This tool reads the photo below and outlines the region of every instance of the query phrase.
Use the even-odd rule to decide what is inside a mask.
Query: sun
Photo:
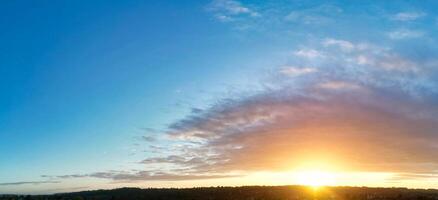
[[[336,175],[333,173],[325,171],[315,170],[309,170],[307,171],[298,171],[294,173],[294,180],[297,184],[302,185],[310,186],[316,189],[317,188],[322,186],[326,186],[335,185],[336,183]]]

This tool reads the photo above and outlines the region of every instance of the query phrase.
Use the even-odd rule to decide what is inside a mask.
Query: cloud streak
[[[207,10],[213,12],[216,19],[223,22],[229,22],[234,21],[239,18],[242,17],[256,17],[260,16],[260,14],[254,10],[250,8],[245,6],[241,3],[239,1],[229,0],[214,0],[207,6]]]
[[[399,12],[391,17],[392,20],[399,21],[413,21],[421,18],[427,15],[423,12]]]
[[[334,17],[342,13],[343,11],[342,9],[336,6],[332,5],[325,4],[323,5],[322,5],[305,9],[295,10],[290,12],[289,14],[284,17],[285,21],[290,22],[299,23],[307,25],[319,25],[326,24],[332,22],[333,22]]]
[[[400,29],[399,30],[395,30],[391,32],[388,33],[389,38],[394,39],[398,39],[396,40],[403,39],[407,39],[418,38],[424,36],[425,33],[422,31],[418,30]]]
[[[237,177],[241,175],[233,174],[206,174],[176,173],[168,173],[157,170],[151,171],[135,171],[131,172],[121,171],[115,171],[99,172],[88,174],[74,174],[70,175],[50,176],[42,176],[44,177],[59,180],[63,179],[86,178],[90,178],[107,179],[112,180],[116,182],[126,182],[149,181],[173,181],[192,180],[213,179],[224,178]],[[4,183],[9,185],[28,184],[38,184],[41,182],[21,182],[17,183]],[[175,162],[172,160],[166,161],[162,160],[155,163],[166,162]],[[57,181],[47,181],[46,183],[60,183]]]
[[[26,185],[32,185],[47,184],[51,184],[60,183],[60,181],[24,181],[22,182],[12,182],[0,183],[0,186],[9,186]]]

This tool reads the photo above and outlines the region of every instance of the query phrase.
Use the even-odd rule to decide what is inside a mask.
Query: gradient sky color
[[[295,184],[296,171],[322,170],[335,174],[338,185],[397,186],[438,188],[438,43],[438,3],[434,1],[376,1],[358,2],[336,1],[238,1],[230,0],[196,1],[66,1],[3,1],[0,6],[0,193],[47,193],[127,186],[146,187],[183,187],[216,185]]]

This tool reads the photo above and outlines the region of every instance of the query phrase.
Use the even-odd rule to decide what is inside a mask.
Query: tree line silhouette
[[[426,189],[388,188],[350,187],[324,187],[316,189],[311,187],[303,186],[243,186],[241,187],[213,187],[185,188],[181,189],[173,188],[160,189],[156,188],[143,189],[137,188],[122,188],[110,190],[100,190],[65,193],[46,195],[0,195],[0,200],[438,200],[438,190]]]

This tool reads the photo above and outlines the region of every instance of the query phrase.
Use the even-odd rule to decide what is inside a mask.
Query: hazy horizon
[[[418,188],[412,187],[414,188],[404,187],[379,187],[361,186],[341,185],[319,186],[315,188],[315,187],[307,185],[245,185],[233,186],[220,185],[216,186],[210,186],[188,187],[118,187],[102,189],[96,188],[94,189],[78,188],[68,191],[61,191],[57,192],[53,190],[53,191],[49,193],[45,193],[44,191],[40,191],[36,193],[0,193],[0,197],[2,196],[15,195],[19,196],[26,195],[24,196],[31,195],[50,195],[65,194],[95,191],[107,191],[128,189],[151,190],[162,189],[166,190],[168,189],[173,190],[171,189],[182,190],[188,189],[211,188],[215,188],[219,189],[224,188],[245,188],[258,187],[262,188],[279,187],[297,187],[305,189],[309,191],[317,193],[323,191],[330,190],[334,188],[352,188],[375,189],[395,189],[418,190],[425,190],[434,191],[438,192],[438,189],[432,188]]]
[[[0,2],[0,106],[0,193],[50,193],[125,187],[180,187],[260,185],[357,186],[380,187],[438,188],[438,23],[438,1],[369,1],[365,2],[284,0],[212,0],[190,1],[83,1],[31,1],[19,0]]]

